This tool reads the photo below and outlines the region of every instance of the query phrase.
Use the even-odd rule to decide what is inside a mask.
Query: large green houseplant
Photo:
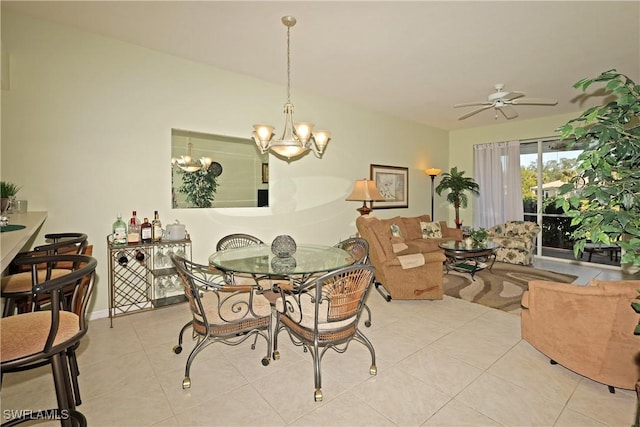
[[[572,220],[571,225],[576,227],[572,233],[576,258],[582,253],[587,242],[610,244],[616,242],[623,250],[622,263],[640,267],[640,87],[628,77],[613,70],[609,70],[594,78],[583,78],[573,86],[585,92],[593,84],[603,85],[607,95],[606,104],[592,107],[560,128],[562,138],[570,141],[569,147],[579,144],[586,148],[578,157],[578,174],[560,188],[560,198],[555,202]]]
[[[177,190],[186,195],[186,200],[195,207],[202,208],[208,208],[212,207],[218,185],[217,178],[220,173],[212,165],[206,168],[202,168],[193,172],[188,172],[178,168],[178,172],[182,177],[182,184]]]
[[[443,191],[450,190],[446,197],[447,201],[454,206],[455,214],[455,222],[457,227],[460,228],[461,224],[459,217],[459,207],[466,208],[468,204],[467,192],[477,195],[479,194],[479,187],[472,177],[464,177],[465,171],[458,172],[457,167],[452,167],[449,173],[445,172],[442,176],[442,179],[436,188],[436,193],[440,196]]]

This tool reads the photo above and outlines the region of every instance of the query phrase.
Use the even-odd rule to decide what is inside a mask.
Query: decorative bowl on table
[[[297,248],[296,244],[294,240],[291,236],[287,235],[278,235],[273,241],[271,245],[271,250],[273,254],[280,258],[288,258],[295,254]]]

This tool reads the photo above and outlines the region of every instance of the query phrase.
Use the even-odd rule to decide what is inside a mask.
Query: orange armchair
[[[614,388],[633,389],[638,378],[634,359],[640,351],[640,337],[633,334],[634,329],[640,317],[631,307],[631,303],[637,295],[637,290],[640,286],[640,280],[618,281],[604,281],[592,280],[588,286],[583,286],[543,281],[529,281],[529,290],[523,295],[522,302],[523,310],[521,316],[522,338],[527,341],[553,361],[579,374],[609,386],[612,393]]]

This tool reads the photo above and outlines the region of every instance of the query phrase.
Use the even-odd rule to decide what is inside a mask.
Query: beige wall
[[[345,202],[354,180],[369,176],[369,163],[409,167],[409,209],[375,211],[378,216],[415,215],[429,211],[430,180],[422,171],[425,167],[449,165],[448,132],[393,118],[292,88],[297,118],[313,121],[320,127],[331,130],[334,136],[322,161],[311,156],[289,163],[270,158],[271,206],[266,208],[171,210],[170,197],[171,128],[242,137],[249,136],[253,124],[261,121],[282,127],[286,88],[143,48],[6,11],[2,15],[2,45],[10,54],[11,89],[2,92],[1,177],[23,186],[19,197],[29,199],[29,210],[45,210],[50,213],[35,243],[47,232],[85,231],[94,245],[94,255],[99,261],[97,294],[91,310],[107,309],[108,279],[105,237],[119,211],[126,218],[136,209],[139,217],[150,216],[157,209],[165,224],[179,218],[192,235],[194,259],[205,264],[218,239],[232,232],[249,232],[269,242],[278,234],[291,234],[298,242],[332,244],[355,233],[356,202]],[[436,217],[445,217],[448,207],[444,205],[436,209]]]
[[[581,111],[575,113],[551,116],[537,119],[518,121],[501,122],[498,124],[468,129],[451,131],[449,135],[449,153],[451,161],[450,167],[458,166],[458,170],[464,170],[467,176],[474,177],[474,159],[473,146],[477,144],[515,140],[522,140],[547,137],[557,135],[555,129],[572,119],[579,116]],[[473,197],[470,206],[466,209],[460,209],[460,215],[464,225],[473,225]],[[448,217],[452,224],[455,217],[453,208],[451,206]],[[441,202],[446,205],[446,201]]]

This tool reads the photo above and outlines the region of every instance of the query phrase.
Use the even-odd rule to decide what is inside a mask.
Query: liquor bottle
[[[140,234],[141,242],[144,243],[151,243],[153,235],[152,234],[152,225],[149,221],[145,216],[144,221],[141,225]]]
[[[128,229],[127,238],[128,243],[133,244],[140,242],[140,222],[136,215],[137,215],[137,211],[133,211],[132,216],[130,220]]]
[[[121,214],[117,214],[117,220],[113,224],[112,230],[113,232],[113,245],[127,245],[127,228],[126,224],[122,219]]]
[[[154,211],[154,219],[152,223],[153,229],[153,241],[160,241],[162,236],[162,225],[160,220],[159,217],[158,211]]]

